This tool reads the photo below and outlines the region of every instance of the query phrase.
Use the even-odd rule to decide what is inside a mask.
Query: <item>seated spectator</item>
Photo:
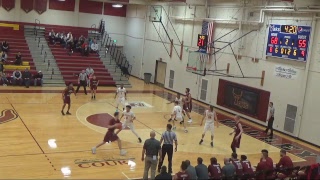
[[[222,172],[224,179],[228,180],[232,180],[235,179],[236,171],[236,170],[235,166],[231,163],[230,163],[229,159],[230,160],[229,158],[224,158],[224,162],[225,166],[222,168]]]
[[[60,42],[60,33],[58,33],[60,32],[56,33],[54,39],[55,37],[54,41],[55,39],[55,45],[56,43],[56,42]]]
[[[79,41],[81,45],[85,42],[85,39],[83,35],[82,34],[79,38]]]
[[[253,168],[252,167],[250,161],[247,160],[247,156],[243,155],[241,155],[241,162],[243,169],[243,179],[248,179],[253,178],[254,174]]]
[[[158,174],[155,178],[155,180],[172,180],[172,178],[171,174],[167,173],[167,167],[166,166],[162,166],[161,169],[160,174]]]
[[[6,41],[2,42],[1,48],[2,50],[3,51],[7,53],[9,50],[9,43],[8,45],[7,41]]]
[[[190,179],[197,179],[197,175],[196,172],[195,167],[192,166],[189,160],[186,160],[185,162],[187,166],[186,173],[188,173]]]
[[[50,33],[49,31],[49,40],[51,44],[55,44],[55,35],[56,35],[53,29],[52,29]]]
[[[16,54],[16,59],[14,64],[17,65],[22,65],[22,57],[20,52],[18,52],[17,56]]]
[[[0,52],[1,56],[1,61],[2,63],[6,62],[7,58],[7,54],[4,50],[1,55],[1,53]]]
[[[17,68],[13,73],[12,80],[13,85],[17,85],[18,80],[19,81],[19,85],[22,85],[22,81],[23,83],[22,79],[22,75],[21,70],[20,72]]]
[[[257,178],[258,179],[264,179],[273,175],[273,171],[272,173],[273,167],[273,163],[272,159],[268,157],[268,151],[264,149],[264,150],[260,151],[262,152],[262,156],[259,163],[258,164],[256,170],[257,172],[261,171],[264,173],[259,174]]]
[[[29,89],[30,83],[30,82],[32,75],[30,71],[29,72],[28,68],[26,68],[22,75],[23,81],[27,89],[28,87]]]
[[[65,32],[61,33],[59,38],[60,38],[59,42],[60,40],[60,45],[64,45],[65,44],[66,36],[64,33]]]
[[[203,164],[203,159],[200,157],[197,158],[197,164],[199,165],[195,166],[195,168],[198,180],[208,180],[209,178],[208,174],[208,170],[207,166]]]
[[[96,41],[95,41],[91,44],[90,49],[91,47],[91,52],[98,54],[99,54],[99,47]]]
[[[240,177],[243,175],[243,168],[241,163],[239,159],[237,159],[237,155],[236,153],[232,153],[230,161],[235,167],[236,169],[236,174],[239,178]]]
[[[7,86],[8,82],[8,80],[6,76],[6,73],[2,72],[0,72],[0,80],[2,81],[3,85],[3,86]]]
[[[82,44],[85,45],[82,49],[82,56],[87,56],[88,58],[89,54],[89,48],[87,44],[86,43]]]
[[[285,170],[284,171],[279,173],[278,176],[281,179],[283,179],[292,174],[292,170],[286,171],[286,169],[294,168],[293,167],[293,163],[290,157],[286,155],[286,151],[282,149],[281,151],[280,149],[280,155],[281,159],[279,161],[276,165],[276,168],[280,168]]]
[[[65,47],[66,49],[68,45],[71,46],[73,42],[73,36],[71,32],[69,32],[66,37],[66,42]]]
[[[42,71],[40,71],[35,75],[34,76],[34,86],[38,85],[37,84],[37,82],[40,82],[41,86],[43,86],[43,76]]]
[[[222,177],[222,172],[221,167],[219,163],[217,163],[217,159],[214,157],[210,159],[210,165],[208,167],[208,174],[210,179],[216,180],[220,180]]]
[[[185,161],[182,161],[180,168],[180,171],[173,176],[173,180],[193,180],[189,175],[186,170],[187,170],[188,165],[187,164]]]
[[[80,52],[82,52],[82,47],[80,41],[78,41],[75,47],[75,51],[78,52],[82,53]]]

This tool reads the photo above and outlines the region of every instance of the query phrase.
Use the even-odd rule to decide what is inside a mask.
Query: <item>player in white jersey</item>
[[[117,108],[116,106],[117,110],[120,103],[121,104],[123,108],[123,112],[125,108],[126,93],[126,89],[122,86],[124,85],[122,83],[121,86],[119,88],[118,87],[115,95],[115,99],[118,95],[117,104]]]
[[[168,104],[175,103],[177,101],[179,106],[183,109],[183,97],[182,99],[180,92],[179,94],[178,92],[176,97],[173,101],[166,103]],[[185,121],[183,119],[181,122],[180,120],[180,124],[181,124]],[[185,114],[184,110],[183,112],[182,112],[184,116]],[[170,118],[169,123],[171,120]]]
[[[179,102],[177,101],[175,101],[175,105],[173,109],[173,111],[171,115],[171,119],[170,117],[169,121],[172,121],[173,126],[173,130],[175,130],[176,129],[175,124],[176,123],[173,121],[177,120],[181,122],[179,123],[184,125],[184,132],[186,133],[189,131],[186,128],[186,126],[184,122],[183,124],[184,118],[183,120],[183,115],[182,115],[184,110],[179,106]]]
[[[216,112],[213,110],[213,106],[210,106],[210,109],[205,111],[203,118],[200,125],[201,127],[204,120],[205,118],[206,120],[204,128],[204,131],[202,135],[202,137],[199,143],[201,145],[206,132],[209,131],[211,132],[211,147],[213,147],[214,130],[214,121],[217,121],[217,127],[219,127],[219,123]]]
[[[122,124],[122,129],[120,129],[115,133],[117,134],[123,129],[127,128],[126,127],[130,128],[130,129],[133,133],[134,134],[138,137],[139,142],[141,143],[142,141],[140,137],[135,130],[133,122],[136,118],[133,112],[131,112],[131,106],[129,105],[126,106],[126,111],[123,112],[121,117],[120,120],[124,117],[125,117],[125,119]]]

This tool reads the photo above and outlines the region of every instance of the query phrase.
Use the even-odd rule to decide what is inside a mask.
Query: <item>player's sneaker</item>
[[[66,115],[70,115],[72,114],[68,111],[67,110]]]
[[[140,144],[142,142],[141,138],[138,138]]]
[[[193,121],[194,120],[190,119],[189,118],[188,123],[192,123]]]
[[[202,138],[199,143],[199,145],[201,145],[203,141]]]
[[[184,120],[180,121],[180,124],[183,124],[184,122]]]
[[[188,133],[188,130],[186,129],[183,131],[186,133]]]
[[[210,143],[211,147],[214,147],[213,142]]]
[[[172,120],[171,117],[168,121],[169,122],[173,121]]]
[[[120,155],[123,156],[125,156],[127,152],[128,151],[126,151],[123,149],[120,150]]]
[[[66,115],[65,114],[62,110],[61,113],[62,115]]]
[[[94,147],[91,149],[92,153],[92,154],[96,154],[96,147]]]
[[[176,127],[175,126],[171,129],[176,130]]]

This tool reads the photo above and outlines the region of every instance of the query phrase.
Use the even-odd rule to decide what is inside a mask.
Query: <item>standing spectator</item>
[[[22,79],[22,75],[21,70],[20,72],[17,68],[13,73],[12,80],[13,85],[16,85],[17,83],[17,81],[19,81],[19,85],[22,85],[22,81],[23,83]]]
[[[282,179],[283,179],[290,175],[291,173],[292,175],[292,170],[290,170],[286,171],[286,169],[294,168],[293,167],[293,163],[290,157],[286,155],[286,151],[282,149],[281,151],[280,149],[280,155],[281,159],[279,161],[276,165],[276,168],[280,168],[284,170],[284,171],[279,173],[278,176],[279,177]]]
[[[241,155],[241,162],[243,169],[243,179],[249,179],[254,177],[254,173],[253,169],[249,160],[247,160],[247,156],[243,155]]]
[[[219,180],[222,178],[222,172],[221,167],[219,163],[217,163],[217,159],[214,157],[210,159],[210,163],[211,163],[208,167],[208,171],[210,179]]]
[[[180,168],[181,168],[180,171],[173,176],[173,180],[193,180],[186,171],[187,167],[188,167],[186,162],[184,161],[182,161]]]
[[[79,74],[78,81],[78,85],[76,91],[77,94],[80,88],[80,86],[83,86],[84,90],[84,92],[87,96],[87,93],[86,88],[88,79],[87,77],[87,73],[86,75],[85,70],[81,70],[83,71]]]
[[[203,164],[203,159],[200,157],[198,157],[197,160],[198,165],[195,168],[198,179],[199,180],[208,180],[209,178],[208,174],[208,170],[207,166]]]
[[[188,174],[190,179],[197,179],[197,175],[195,167],[192,166],[189,160],[186,160],[185,163],[187,164],[187,168],[186,171]]]
[[[38,81],[39,83],[40,81],[41,86],[43,86],[43,75],[41,70],[39,71],[38,72],[35,76],[34,74],[34,86],[36,86]]]
[[[158,157],[160,162],[162,160],[161,155],[161,145],[159,141],[155,139],[156,134],[154,133],[156,132],[152,131],[150,133],[150,139],[147,139],[144,144],[142,152],[142,156],[141,160],[143,161],[145,160],[144,174],[143,177],[144,180],[148,180],[148,172],[151,166],[151,178],[152,180],[155,179],[155,174],[158,161]],[[158,156],[159,154],[159,158]]]
[[[91,68],[90,64],[88,68],[86,68],[86,73],[88,77],[89,80],[87,85],[90,87],[90,80],[92,79],[94,72],[95,71]]]
[[[22,65],[22,57],[20,52],[18,52],[17,56],[16,54],[16,59],[14,64],[17,65]]]
[[[92,52],[98,54],[99,54],[99,47],[95,39],[94,41],[91,45],[90,47]]]
[[[173,147],[173,140],[175,144],[175,152],[177,151],[178,141],[177,143],[177,138],[175,132],[172,132],[172,126],[171,124],[167,124],[167,129],[162,135],[160,141],[160,143],[161,145],[163,141],[162,152],[162,159],[163,160],[159,161],[158,168],[158,172],[160,172],[160,169],[163,163],[164,157],[165,159],[166,154],[168,154],[168,173],[171,174],[172,172],[172,165]]]
[[[166,166],[162,166],[161,169],[160,174],[158,174],[155,178],[155,180],[172,180],[172,178],[171,174],[167,173],[167,167]]]
[[[2,42],[1,48],[2,50],[3,51],[7,53],[9,50],[9,43],[8,45],[7,41],[6,41]]]
[[[269,114],[267,120],[267,127],[265,131],[266,135],[268,132],[270,128],[271,134],[270,132],[270,137],[273,138],[273,126],[274,118],[275,108],[273,106],[273,102],[270,102],[269,105],[270,109],[269,110]]]
[[[29,89],[30,84],[30,80],[32,76],[32,75],[28,69],[29,68],[26,68],[22,75],[23,81],[27,89],[28,87]]]
[[[0,80],[2,81],[3,85],[3,86],[7,86],[8,82],[8,80],[6,76],[6,73],[2,72],[0,72]]]
[[[222,169],[222,173],[224,177],[224,179],[229,180],[233,180],[236,174],[236,170],[235,166],[231,163],[230,164],[229,158],[224,158],[224,162],[225,166]]]

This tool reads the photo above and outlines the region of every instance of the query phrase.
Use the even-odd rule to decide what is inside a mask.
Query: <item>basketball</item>
[[[118,129],[122,129],[122,123],[117,123],[115,128]]]

